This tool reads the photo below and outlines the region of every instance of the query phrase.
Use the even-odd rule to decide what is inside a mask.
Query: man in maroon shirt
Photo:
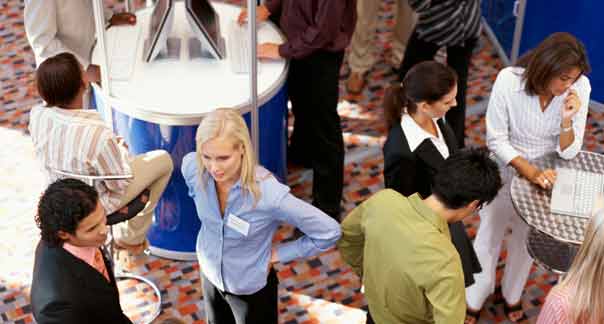
[[[266,59],[290,58],[288,81],[288,91],[295,120],[288,157],[291,162],[313,167],[313,204],[337,220],[339,216],[343,185],[344,147],[340,118],[337,112],[339,73],[345,50],[349,43],[355,27],[356,15],[356,0],[267,0],[265,4],[257,7],[257,21],[265,21],[269,16],[278,17],[280,26],[288,38],[284,44],[266,43],[258,44],[258,57]],[[243,23],[247,18],[247,11],[243,10],[239,17],[239,22]]]

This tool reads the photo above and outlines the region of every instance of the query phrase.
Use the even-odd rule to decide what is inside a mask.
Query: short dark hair
[[[92,187],[79,180],[73,179],[62,179],[51,184],[42,195],[38,204],[37,214],[35,217],[36,224],[41,231],[41,239],[51,246],[58,246],[62,243],[62,239],[58,235],[58,231],[74,234],[80,221],[91,214],[96,209],[98,201],[98,192]]]
[[[50,106],[65,106],[72,102],[77,96],[83,84],[82,73],[80,65],[78,61],[73,54],[65,52],[49,58],[42,62],[36,71],[35,75],[36,85],[38,92],[44,101]]]
[[[449,209],[456,209],[465,207],[474,200],[478,200],[480,204],[488,203],[493,200],[502,186],[502,182],[497,163],[489,157],[489,153],[486,149],[472,148],[468,148],[459,151],[449,156],[437,172],[432,189],[432,193]]]
[[[577,68],[581,71],[580,75],[590,73],[590,67],[586,51],[584,45],[570,33],[562,32],[558,32],[552,34],[545,39],[536,47],[520,58],[515,65],[520,67],[524,67],[523,79],[526,81],[525,90],[529,95],[536,95],[543,94],[552,79],[573,68]]]
[[[415,65],[407,72],[402,83],[397,83],[390,86],[386,91],[383,102],[385,119],[386,125],[388,130],[396,124],[400,123],[403,107],[409,113],[414,114],[417,108],[417,103],[424,101],[431,104],[441,99],[452,90],[457,83],[457,75],[455,71],[448,66],[436,61],[424,61]]]

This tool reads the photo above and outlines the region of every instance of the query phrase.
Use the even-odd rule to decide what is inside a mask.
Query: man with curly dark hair
[[[55,182],[48,187],[40,199],[35,220],[41,231],[41,239],[36,249],[31,290],[31,302],[35,319],[39,323],[131,323],[120,307],[118,291],[110,263],[101,248],[107,237],[106,215],[104,209],[100,203],[97,191],[92,187],[78,180],[72,179],[64,179]]]

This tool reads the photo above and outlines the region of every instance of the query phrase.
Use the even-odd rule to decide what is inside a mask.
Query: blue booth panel
[[[129,146],[130,152],[135,155],[154,150],[161,149],[170,153],[174,164],[174,170],[170,181],[156,208],[153,223],[149,232],[148,236],[152,249],[157,248],[163,252],[159,256],[172,257],[178,259],[195,259],[196,238],[200,227],[200,222],[193,201],[188,195],[188,191],[181,172],[181,164],[183,156],[195,150],[195,138],[197,125],[183,126],[163,125],[134,118],[113,108],[112,117],[115,132],[124,137]],[[287,131],[286,127],[287,107],[287,92],[284,85],[270,100],[259,108],[259,138],[260,148],[259,157],[260,163],[274,174],[280,181],[285,181],[287,169],[286,162]],[[94,95],[94,107],[104,107],[98,101],[102,100],[101,96]],[[244,118],[250,127],[251,113],[245,113]]]
[[[604,103],[604,20],[602,16],[604,9],[604,2],[583,0],[570,2],[562,1],[532,0],[527,0],[524,22],[523,33],[520,44],[520,54],[524,53],[535,46],[546,37],[552,33],[562,31],[571,33],[583,42],[587,50],[593,72],[588,75],[592,86],[591,99]]]

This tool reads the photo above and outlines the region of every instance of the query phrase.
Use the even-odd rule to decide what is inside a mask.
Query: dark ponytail
[[[454,70],[444,64],[434,61],[424,61],[413,66],[406,75],[402,83],[397,83],[390,86],[386,91],[383,101],[385,123],[388,130],[400,122],[404,108],[406,113],[415,114],[417,108],[417,104],[424,101],[431,104],[439,100],[452,90],[457,82],[457,76]]]
[[[391,129],[396,124],[400,123],[403,108],[408,106],[409,102],[405,95],[405,90],[402,83],[394,83],[386,89],[385,95],[383,100],[384,112],[384,116],[386,124],[387,130]]]

